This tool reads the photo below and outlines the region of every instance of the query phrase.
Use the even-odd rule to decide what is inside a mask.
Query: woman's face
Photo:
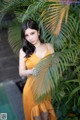
[[[25,30],[25,39],[30,42],[30,43],[34,45],[38,43],[39,41],[39,32],[37,30],[28,28],[28,29]]]

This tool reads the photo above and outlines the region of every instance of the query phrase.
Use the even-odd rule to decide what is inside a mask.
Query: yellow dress
[[[33,75],[29,76],[23,90],[23,105],[25,117],[25,120],[57,120],[57,118],[55,114],[54,110],[51,103],[51,100],[46,100],[38,104],[34,101],[32,93],[31,88],[33,81],[33,76],[31,76]],[[40,58],[35,54],[33,54],[28,58],[23,59],[25,60],[26,66],[28,69],[31,69],[35,67],[37,63],[41,62],[40,61]],[[50,52],[48,49],[47,52],[45,56],[49,55],[50,53]]]

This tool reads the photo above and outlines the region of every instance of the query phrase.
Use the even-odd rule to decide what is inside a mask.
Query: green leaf
[[[10,45],[13,50],[14,54],[15,52],[17,56],[19,55],[19,51],[21,47],[22,43],[21,36],[21,25],[18,23],[14,23],[13,25],[9,27],[9,29],[8,34],[9,34],[8,38]]]

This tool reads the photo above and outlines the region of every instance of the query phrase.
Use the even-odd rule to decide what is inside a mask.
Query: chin
[[[31,43],[34,45],[37,43],[35,41]]]

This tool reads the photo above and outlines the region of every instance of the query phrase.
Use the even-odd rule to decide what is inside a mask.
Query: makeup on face
[[[25,36],[26,40],[33,44],[37,43],[39,40],[39,32],[37,30],[28,28],[28,29],[25,30]]]

